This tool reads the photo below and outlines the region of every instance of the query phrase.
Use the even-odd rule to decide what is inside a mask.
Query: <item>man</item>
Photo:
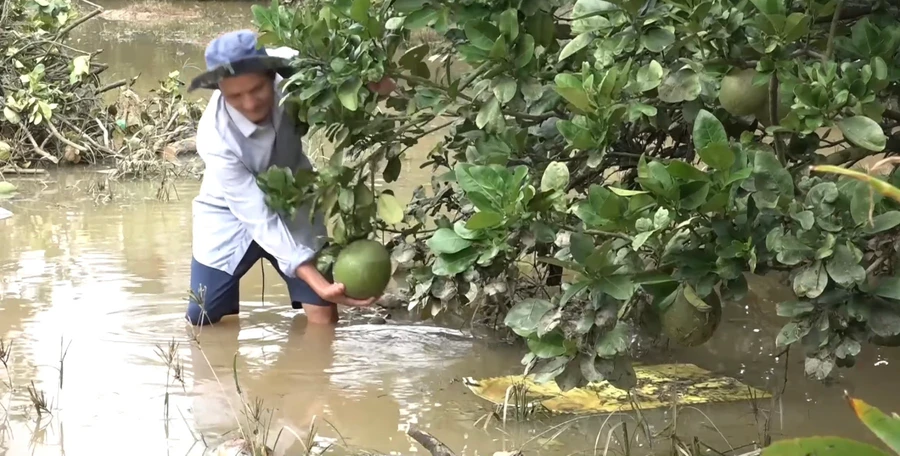
[[[255,32],[243,30],[224,34],[211,41],[204,53],[208,71],[193,80],[188,91],[203,87],[214,91],[199,122],[197,134],[197,150],[206,167],[199,194],[193,202],[193,232],[191,278],[191,289],[201,302],[190,299],[186,317],[194,326],[215,323],[225,316],[239,313],[239,280],[262,257],[271,262],[286,282],[294,310],[303,308],[310,324],[334,324],[338,321],[337,305],[370,306],[375,299],[359,300],[346,297],[343,284],[333,283],[316,269],[315,258],[327,233],[321,213],[310,224],[308,208],[301,208],[294,219],[286,219],[270,209],[256,183],[256,175],[273,165],[286,166],[295,171],[301,168],[309,169],[313,166],[302,150],[301,138],[306,129],[296,118],[286,115],[280,101],[283,95],[278,85],[291,70],[287,58],[296,51],[284,48],[274,51],[258,48]],[[393,90],[393,81],[387,80],[369,86],[370,90],[385,94]]]

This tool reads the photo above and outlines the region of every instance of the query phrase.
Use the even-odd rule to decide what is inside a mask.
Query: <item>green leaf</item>
[[[838,127],[848,141],[857,146],[873,151],[881,151],[885,149],[887,139],[882,129],[876,121],[864,116],[854,116],[852,117],[844,118],[837,122]]]
[[[644,92],[655,89],[661,84],[664,72],[664,70],[660,63],[655,60],[652,61],[640,68],[636,75],[636,85],[639,92]]]
[[[580,79],[574,75],[566,73],[561,73],[556,75],[554,80],[556,92],[574,106],[583,111],[587,111],[591,110],[591,103]]]
[[[594,252],[595,246],[593,238],[591,236],[581,233],[572,233],[570,236],[570,248],[573,259],[578,263],[583,265],[589,256]]]
[[[417,30],[425,27],[434,21],[438,20],[440,16],[438,11],[431,8],[425,7],[413,12],[408,15],[403,22],[404,27],[410,30]]]
[[[438,276],[449,277],[463,272],[469,269],[483,253],[483,251],[474,247],[470,247],[453,254],[440,254],[432,265],[432,273]]]
[[[520,35],[516,48],[516,53],[514,63],[516,68],[521,68],[528,64],[534,57],[535,41],[534,37],[529,34]]]
[[[900,225],[900,211],[890,211],[873,217],[871,227],[867,224],[864,229],[867,234],[874,234],[893,229],[899,225]]]
[[[691,210],[697,209],[705,203],[706,203],[710,188],[709,182],[695,181],[680,186],[681,198],[680,204],[682,209]]]
[[[698,150],[698,154],[703,162],[715,169],[720,170],[729,170],[733,165],[735,161],[735,154],[728,144],[723,142],[713,142],[706,145],[706,146]]]
[[[404,213],[403,208],[395,196],[388,193],[380,193],[377,203],[377,212],[379,217],[385,222],[389,224],[396,224],[402,222],[404,217]]]
[[[671,176],[684,181],[709,181],[709,177],[707,174],[688,163],[678,160],[671,160],[667,166],[667,170]]]
[[[678,103],[695,100],[701,94],[701,85],[699,75],[691,69],[683,69],[672,73],[666,77],[658,88],[658,96],[659,100],[665,103]]]
[[[501,76],[493,80],[492,91],[501,104],[505,104],[512,100],[515,96],[517,91],[517,84],[516,80],[508,76]]]
[[[499,20],[499,29],[511,42],[517,39],[519,32],[519,27],[518,10],[510,8],[501,13]]]
[[[477,212],[466,223],[465,227],[470,230],[488,229],[496,227],[502,223],[503,219],[503,215],[493,212]]]
[[[657,53],[661,52],[670,47],[675,41],[675,36],[672,31],[662,28],[650,28],[641,38],[641,43],[649,52]]]
[[[359,91],[362,86],[362,81],[358,77],[353,76],[342,83],[339,87],[337,93],[339,99],[342,105],[347,109],[355,112],[358,107],[358,99]]]
[[[562,307],[566,305],[570,300],[579,295],[587,289],[589,282],[587,281],[581,281],[570,285],[567,287],[560,297],[559,306]]]
[[[877,408],[870,405],[864,401],[851,397],[849,400],[851,407],[857,416],[866,426],[871,431],[883,442],[896,453],[900,454],[900,417],[887,415]]]
[[[711,113],[704,109],[700,109],[695,117],[692,134],[694,147],[697,151],[701,151],[711,144],[724,144],[727,148],[728,142],[728,137],[722,123]],[[734,162],[734,157],[732,152],[731,165]]]
[[[350,11],[350,17],[355,21],[360,23],[364,25],[368,24],[369,15],[368,14],[370,6],[370,0],[353,0]]]
[[[471,241],[461,238],[453,229],[447,228],[439,228],[427,242],[429,248],[436,253],[445,254],[451,254],[459,252],[471,246]]]
[[[795,439],[776,441],[762,451],[761,456],[877,456],[889,456],[885,452],[871,445],[840,437],[807,437]]]
[[[780,348],[788,346],[799,341],[810,332],[810,328],[807,326],[802,327],[794,322],[789,322],[781,330],[776,338],[776,346]]]
[[[491,97],[491,99],[481,107],[476,117],[476,126],[479,128],[484,128],[484,126],[501,118],[502,115],[499,100],[495,97]]]
[[[390,183],[396,181],[402,169],[402,163],[399,157],[395,156],[388,160],[388,161],[383,172],[383,178],[385,182]]]
[[[569,183],[570,175],[569,171],[565,163],[556,161],[553,161],[547,165],[541,180],[540,187],[541,191],[547,191],[556,190],[562,192],[564,192]]]
[[[559,53],[558,61],[562,61],[585,48],[593,39],[593,32],[585,32],[580,34],[566,44]]]
[[[635,291],[636,287],[630,276],[621,274],[602,276],[596,280],[593,285],[595,290],[599,291],[619,300],[627,300],[631,298]]]
[[[539,323],[543,316],[553,309],[554,305],[548,301],[537,299],[526,299],[514,305],[508,312],[504,320],[504,324],[515,332],[520,336],[527,337],[536,331]]]
[[[472,45],[484,51],[491,51],[500,34],[499,29],[491,23],[481,20],[467,22],[464,27],[466,37]]]
[[[876,285],[871,293],[877,296],[896,300],[900,300],[900,277],[893,277],[889,276],[887,277],[879,277]]]
[[[560,120],[556,122],[556,126],[561,135],[575,148],[581,150],[586,150],[594,148],[596,144],[589,130],[568,120]]]
[[[793,281],[793,290],[798,297],[804,297],[814,299],[821,295],[825,290],[828,283],[828,275],[821,261],[817,261],[807,265],[799,270]]]
[[[800,224],[802,229],[808,231],[814,226],[815,220],[814,214],[810,210],[805,210],[790,216]]]
[[[17,187],[13,184],[9,182],[5,181],[0,181],[0,195],[12,194],[13,193],[17,191]]]
[[[562,355],[566,353],[565,340],[564,336],[556,331],[539,338],[533,333],[527,340],[527,346],[538,358],[547,359]]]
[[[605,358],[611,358],[621,353],[626,352],[629,346],[629,329],[626,323],[618,322],[615,327],[599,337],[595,345],[596,355]]]
[[[847,287],[862,283],[866,278],[866,274],[865,270],[859,263],[860,259],[847,244],[840,244],[835,247],[834,255],[830,258],[826,264],[826,269],[833,280],[840,286]]]
[[[403,17],[392,17],[385,22],[385,28],[389,30],[393,30],[400,29],[403,25],[405,18]]]

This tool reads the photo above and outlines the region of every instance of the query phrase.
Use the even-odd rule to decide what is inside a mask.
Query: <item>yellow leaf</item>
[[[404,216],[403,208],[397,199],[392,195],[388,193],[381,193],[378,199],[377,206],[378,216],[387,223],[390,224],[395,224],[399,223],[403,220]]]

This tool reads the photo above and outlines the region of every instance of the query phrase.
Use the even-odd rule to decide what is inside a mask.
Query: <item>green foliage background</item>
[[[428,315],[476,305],[482,315],[502,322],[527,342],[526,370],[568,388],[604,378],[624,388],[634,384],[628,356],[634,333],[662,334],[684,345],[704,344],[718,327],[722,309],[748,292],[744,273],[786,272],[797,299],[778,304],[778,314],[788,319],[776,342],[781,346],[796,345],[806,354],[806,373],[824,380],[838,366],[851,366],[866,342],[892,346],[900,342],[900,279],[894,272],[900,208],[858,180],[809,173],[811,164],[843,165],[895,149],[899,138],[895,135],[900,33],[897,8],[881,1],[681,0],[428,0],[313,0],[298,6],[254,7],[254,16],[265,45],[288,46],[301,52],[285,88],[300,119],[325,132],[337,151],[323,170],[294,179],[302,190],[276,190],[297,199],[314,203],[330,217],[336,248],[378,230],[390,234],[394,261],[408,274],[410,305]],[[449,132],[428,157],[436,177],[404,206],[389,192],[375,193],[374,174],[389,183],[403,178],[401,155],[425,135],[431,122],[449,122]],[[720,94],[723,78],[737,70],[754,70],[741,91]],[[391,95],[380,98],[365,87],[387,75],[401,83]],[[410,36],[427,28],[443,37],[437,43],[417,43]],[[434,77],[425,61],[446,62],[446,72]],[[451,62],[464,62],[470,69],[455,75]]]

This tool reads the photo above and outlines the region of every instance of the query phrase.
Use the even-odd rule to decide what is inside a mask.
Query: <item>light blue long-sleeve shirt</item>
[[[271,210],[264,201],[264,194],[256,184],[256,175],[273,165],[286,166],[295,172],[300,168],[311,169],[312,165],[303,151],[300,132],[296,130],[294,119],[286,117],[280,102],[283,95],[278,87],[282,77],[276,76],[276,100],[270,125],[256,125],[226,103],[218,90],[214,91],[198,124],[197,139],[197,152],[205,163],[205,170],[199,194],[193,201],[193,235],[192,252],[195,259],[202,264],[232,274],[253,240],[277,260],[279,269],[289,277],[296,277],[296,269],[302,264],[314,258],[318,250],[322,248],[327,231],[321,214],[310,224],[308,208],[301,208],[294,219],[288,219]],[[270,55],[288,56],[296,51],[281,48],[267,51]]]

